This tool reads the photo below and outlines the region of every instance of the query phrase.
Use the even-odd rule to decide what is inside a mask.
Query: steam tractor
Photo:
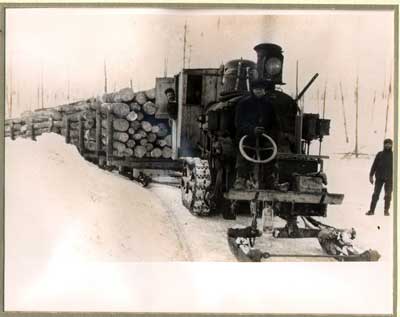
[[[182,162],[181,192],[183,205],[194,215],[205,216],[220,213],[227,219],[235,219],[239,211],[250,211],[253,216],[250,226],[242,228],[229,228],[228,239],[232,250],[240,259],[258,261],[272,255],[255,248],[255,239],[264,234],[269,234],[276,238],[293,238],[314,237],[318,239],[328,255],[340,260],[375,260],[380,257],[375,251],[358,252],[349,241],[354,238],[356,232],[335,229],[319,222],[313,216],[326,217],[328,205],[342,204],[344,194],[328,193],[323,160],[329,158],[320,154],[310,155],[310,146],[313,141],[322,142],[323,138],[329,135],[330,120],[305,112],[296,104],[319,74],[314,76],[295,99],[284,93],[277,86],[285,85],[282,80],[283,55],[281,46],[267,43],[255,46],[257,62],[240,59],[230,61],[217,69],[185,69],[173,78],[156,78],[157,104],[161,105],[158,116],[171,119],[173,146],[173,160]],[[251,85],[254,80],[263,80],[268,97],[272,103],[280,122],[279,131],[270,135],[263,133],[257,135],[254,142],[248,142],[252,136],[246,135],[236,139],[235,114],[238,102],[251,93]],[[246,184],[246,188],[238,190],[234,188],[236,160],[239,154],[251,163],[253,171]],[[170,87],[176,92],[176,102],[164,99],[163,92]],[[281,228],[273,228],[274,216],[286,220],[286,225]],[[265,182],[266,177],[273,177],[273,182]],[[300,218],[305,227],[299,226]]]

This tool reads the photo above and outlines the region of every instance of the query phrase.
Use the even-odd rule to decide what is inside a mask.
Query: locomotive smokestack
[[[263,43],[253,47],[257,54],[257,66],[258,78],[266,81],[274,85],[283,85],[282,79],[283,61],[282,48],[278,45],[270,43]]]

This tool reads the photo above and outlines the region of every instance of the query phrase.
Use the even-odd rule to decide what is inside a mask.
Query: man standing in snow
[[[370,175],[369,176],[371,184],[374,184],[374,175],[375,177],[375,182],[374,191],[372,197],[370,208],[366,215],[373,215],[375,210],[376,205],[382,188],[384,186],[385,193],[384,200],[384,215],[389,217],[389,209],[390,205],[393,186],[393,156],[392,147],[393,141],[390,139],[384,139],[384,150],[379,152],[376,156],[370,171]]]

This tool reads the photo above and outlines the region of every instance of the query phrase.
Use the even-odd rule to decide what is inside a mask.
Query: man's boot
[[[369,211],[365,214],[369,216],[371,215],[374,215],[375,207],[376,209],[377,200],[379,196],[375,195],[375,192],[372,197],[372,198]]]
[[[386,193],[384,199],[384,214],[385,216],[389,216],[389,214],[390,216],[389,211],[391,200],[391,195]]]

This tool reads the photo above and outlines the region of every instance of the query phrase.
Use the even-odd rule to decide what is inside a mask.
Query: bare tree
[[[373,123],[374,115],[374,113],[376,102],[377,91],[375,89],[372,103],[371,114],[370,121],[370,125],[374,124]]]
[[[186,49],[187,33],[187,22],[185,21],[184,29],[183,50],[183,69],[185,68],[186,64]]]
[[[42,62],[41,71],[41,107],[43,110],[44,106],[44,88],[43,73],[43,64]]]
[[[342,110],[344,122],[344,127],[345,133],[346,143],[349,143],[349,140],[347,126],[347,121],[346,116],[345,105],[343,89],[341,81],[340,81],[339,85],[340,85],[341,98],[342,106]]]
[[[8,112],[9,118],[12,118],[13,102],[13,93],[14,95],[13,86],[13,73],[12,64],[10,63],[9,71],[10,73],[9,77],[8,94],[9,95],[8,100]]]
[[[386,137],[388,125],[388,115],[390,106],[390,102],[392,91],[392,87],[391,89],[392,83],[392,77],[390,77],[389,88],[388,87],[387,103],[386,112],[385,125],[384,136]]]
[[[323,97],[323,110],[322,117],[325,118],[326,106],[326,101],[327,85],[327,79],[325,82]]]
[[[104,60],[104,93],[107,93],[107,69],[106,60]]]
[[[164,77],[167,77],[168,75],[168,57],[167,55],[164,59]]]
[[[356,157],[357,159],[359,155],[358,142],[358,134],[359,108],[359,77],[357,73],[355,92],[355,96],[356,114],[355,135],[355,146],[354,153]]]

